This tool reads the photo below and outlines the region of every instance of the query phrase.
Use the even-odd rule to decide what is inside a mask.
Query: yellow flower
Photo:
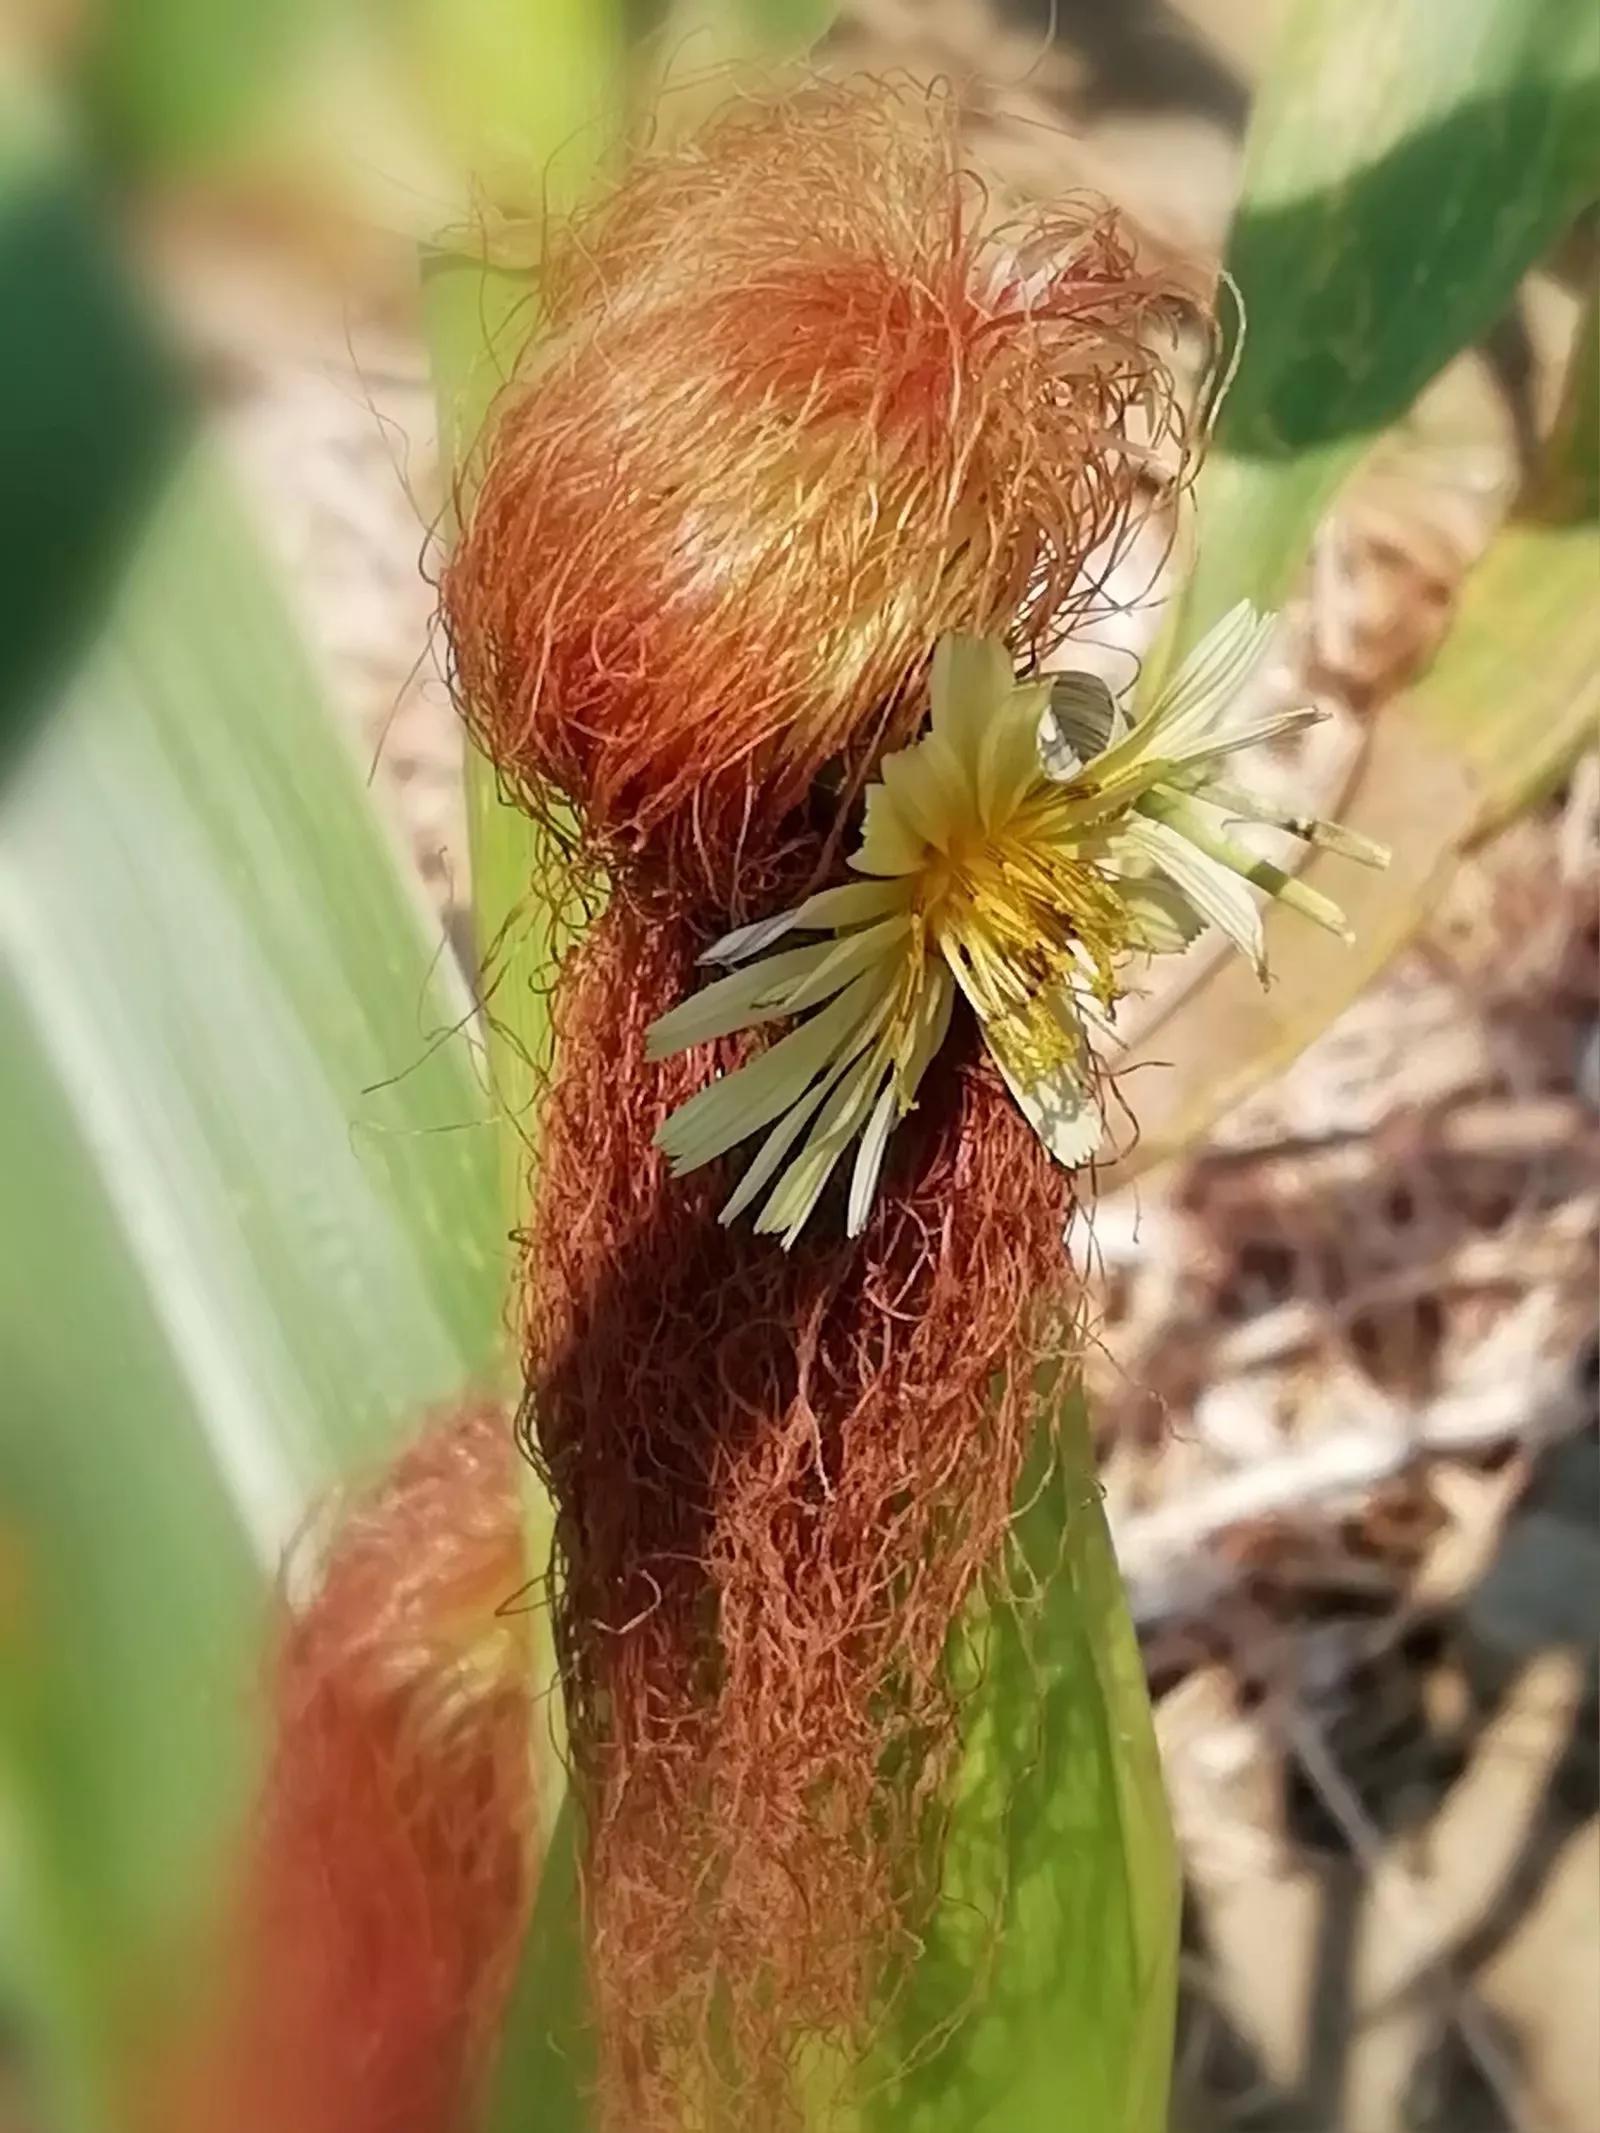
[[[1046,1146],[1066,1166],[1087,1162],[1102,1133],[1090,1029],[1107,1027],[1129,954],[1176,952],[1208,924],[1221,928],[1266,977],[1261,917],[1247,884],[1254,883],[1337,933],[1345,930],[1338,908],[1227,836],[1228,817],[1264,821],[1373,865],[1387,855],[1331,824],[1283,814],[1216,776],[1227,757],[1314,719],[1305,709],[1230,726],[1232,701],[1263,651],[1272,623],[1241,603],[1202,642],[1143,718],[1131,723],[1103,683],[1083,673],[1018,683],[1001,642],[947,635],[933,659],[930,728],[916,743],[886,758],[868,795],[852,881],[717,941],[701,960],[735,967],[652,1025],[651,1057],[782,1019],[797,1024],[777,1042],[679,1107],[656,1136],[677,1174],[693,1170],[765,1128],[767,1135],[721,1214],[730,1223],[771,1184],[755,1225],[792,1246],[847,1147],[857,1144],[846,1221],[852,1236],[865,1227],[889,1137],[947,1032],[957,990],[968,1001],[1001,1074]],[[821,938],[771,952],[790,933]]]

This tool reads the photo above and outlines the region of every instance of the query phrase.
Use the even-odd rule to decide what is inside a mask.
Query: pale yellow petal
[[[1151,862],[1176,885],[1205,921],[1219,927],[1250,960],[1261,978],[1266,979],[1264,937],[1260,912],[1241,878],[1202,851],[1175,828],[1140,814],[1131,815],[1106,841],[1113,865],[1124,852],[1139,862]]]
[[[1160,759],[1181,760],[1212,738],[1218,721],[1259,661],[1275,626],[1275,618],[1259,616],[1249,602],[1241,602],[1216,625],[1187,659],[1143,719],[1093,763],[1091,775],[1103,782],[1136,774],[1140,766]]]
[[[899,877],[918,872],[926,862],[930,846],[901,813],[891,793],[880,783],[867,791],[861,840],[849,863],[853,870],[870,876]]]
[[[1255,749],[1273,740],[1293,735],[1324,722],[1328,714],[1318,706],[1301,706],[1268,715],[1228,729],[1203,733],[1186,745],[1160,750],[1155,758],[1169,770],[1178,770],[1222,761],[1231,755]]]
[[[1333,901],[1216,828],[1194,798],[1172,795],[1158,789],[1142,805],[1218,866],[1237,875],[1347,942],[1354,938],[1342,911]]]
[[[1048,683],[1015,689],[994,718],[980,750],[977,783],[978,813],[984,828],[992,833],[1002,829],[1028,794],[1045,779],[1040,750],[1040,728],[1048,703]]]
[[[1087,1042],[1069,994],[1061,993],[1048,1002],[1062,1028],[1073,1040],[1069,1056],[1051,1071],[1042,1074],[1010,1049],[1004,1025],[984,1024],[984,1033],[989,1049],[1020,1108],[1051,1155],[1066,1168],[1075,1168],[1090,1160],[1103,1134],[1103,1116],[1090,1088]]]
[[[1014,1085],[1016,1099],[1036,1134],[1054,1159],[1066,1169],[1076,1169],[1091,1161],[1104,1135],[1104,1119],[1099,1104],[1085,1085],[1063,1072],[1025,1087]]]
[[[900,880],[864,880],[844,883],[818,892],[799,907],[799,923],[806,930],[844,931],[873,921],[908,906],[910,893],[906,885]]]
[[[975,804],[972,784],[950,745],[937,734],[929,734],[913,746],[886,757],[880,768],[880,781],[902,817],[928,844],[941,851],[948,849],[952,834],[971,821]]]
[[[871,1055],[840,1059],[778,1120],[745,1170],[731,1195],[719,1212],[718,1222],[725,1227],[731,1225],[752,1203],[770,1181],[789,1150],[848,1069],[863,1074],[870,1070]]]
[[[1003,643],[994,638],[952,632],[941,638],[934,656],[931,689],[931,730],[946,742],[971,776],[976,766],[978,750],[992,717],[1015,685],[1011,658]]]
[[[740,928],[719,938],[697,958],[700,964],[737,964],[761,954],[791,931],[838,931],[873,920],[906,904],[908,892],[902,883],[894,880],[850,882],[818,892],[790,910]]]
[[[1155,753],[1187,746],[1214,727],[1261,661],[1276,626],[1276,616],[1259,614],[1248,600],[1242,600],[1215,625],[1183,662],[1137,730]]]
[[[735,965],[761,954],[799,925],[801,907],[796,907],[740,927],[718,937],[696,959],[700,965]]]
[[[899,1115],[895,1085],[892,1081],[884,1086],[863,1132],[854,1167],[846,1219],[847,1235],[859,1237],[866,1226],[892,1129]]]
[[[655,1061],[687,1048],[745,1028],[754,1028],[793,1011],[786,997],[793,986],[823,966],[835,944],[826,940],[774,954],[708,984],[651,1023],[646,1038],[646,1056]]]
[[[900,1056],[895,1060],[896,1080],[902,1112],[911,1108],[922,1077],[948,1034],[956,988],[950,969],[942,957],[930,956],[926,963],[921,991],[908,1024]]]
[[[666,1119],[654,1138],[679,1174],[695,1169],[723,1153],[803,1099],[813,1077],[841,1059],[852,1058],[870,1043],[875,1029],[873,1010],[881,1007],[881,989],[874,986],[870,974],[857,980],[826,1006],[746,1064],[698,1092]]]
[[[1203,920],[1177,886],[1165,878],[1130,878],[1119,883],[1119,893],[1130,921],[1132,944],[1148,954],[1174,954],[1182,951],[1205,929]]]
[[[827,952],[822,962],[785,994],[787,1011],[800,1012],[827,997],[862,972],[873,971],[878,981],[886,984],[904,959],[905,948],[914,924],[909,913],[901,912],[826,944]]]
[[[759,1234],[780,1234],[784,1250],[790,1249],[799,1236],[847,1146],[866,1122],[877,1097],[884,1063],[881,1046],[870,1055],[864,1071],[849,1076],[835,1090],[821,1110],[798,1156],[791,1162],[761,1210],[754,1225]]]
[[[1312,846],[1372,868],[1385,869],[1392,858],[1388,848],[1336,822],[1284,810],[1277,803],[1244,789],[1208,778],[1192,787],[1195,797],[1236,820],[1277,828]]]

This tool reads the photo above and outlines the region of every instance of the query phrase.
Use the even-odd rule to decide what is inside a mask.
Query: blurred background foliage
[[[206,383],[144,271],[150,220],[212,211],[289,227],[337,285],[375,227],[421,248],[442,435],[466,445],[516,343],[542,215],[601,179],[671,91],[662,124],[682,124],[715,93],[714,66],[791,60],[826,38],[835,9],[807,0],[608,6],[589,0],[27,0],[0,56],[0,1170],[9,1184],[0,1225],[0,2041],[26,2133],[122,2133],[126,2074],[163,2005],[248,1793],[257,1648],[267,1586],[309,1503],[406,1436],[425,1407],[504,1371],[505,1247],[526,1183],[524,1054],[542,1043],[527,827],[473,783],[472,926],[496,987],[486,1027],[412,868],[371,805],[319,671],[205,423]],[[1273,9],[1225,254],[1249,327],[1199,494],[1200,557],[1168,645],[1243,592],[1277,605],[1301,579],[1330,505],[1441,368],[1512,313],[1521,281],[1594,212],[1600,39],[1585,0],[1289,0]],[[863,2091],[863,2129],[1049,2126],[1151,2133],[1164,2123],[1176,1880],[1140,1671],[1078,1415],[1067,1433],[1084,1454],[1035,1499],[1018,1541],[1048,1595],[1042,1615],[973,1624],[988,1659],[957,1810],[948,1911],[907,2009],[908,2046],[983,1976],[984,2007],[912,2074]],[[1340,884],[1359,946],[1279,941],[1281,984],[1264,998],[1203,957],[1132,1035],[1137,1081],[1142,1136],[1120,1173],[1177,1156],[1252,1087],[1302,1052],[1424,921],[1464,853],[1563,779],[1597,712],[1594,299],[1575,324],[1564,405],[1527,448],[1515,507],[1468,579],[1438,657],[1372,721],[1329,809],[1396,848],[1389,876]],[[492,2112],[496,2132],[583,2124],[569,1823],[562,1813]],[[1157,95],[1175,16],[1082,1],[1059,12],[1089,71],[1131,53]],[[1009,1931],[997,1957],[963,1932],[963,1900],[1002,1871]],[[1024,8],[998,10],[1001,66],[1050,42]],[[820,50],[846,63],[854,34],[906,9],[849,9]],[[529,1501],[530,1564],[548,1543],[543,1506]]]

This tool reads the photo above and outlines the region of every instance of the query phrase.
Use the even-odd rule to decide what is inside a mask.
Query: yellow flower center
[[[1127,915],[1113,888],[1074,850],[1048,836],[1048,817],[1017,816],[999,835],[955,843],[947,854],[930,855],[919,903],[930,941],[962,970],[970,996],[1008,1062],[1041,1079],[1074,1059],[1079,1041],[1073,1021],[1056,1013],[1053,1003],[1072,979],[1085,983],[1083,957],[1088,957],[1094,994],[1108,1003],[1115,994],[1114,968],[1128,941]]]

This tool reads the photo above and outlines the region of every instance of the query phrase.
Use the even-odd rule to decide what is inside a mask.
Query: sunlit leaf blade
[[[735,59],[779,60],[804,52],[825,34],[839,10],[837,0],[668,0],[663,13],[669,26],[680,31],[700,20],[712,26],[722,47]]]
[[[94,1144],[136,1247],[166,1215],[148,1250],[176,1296],[191,1279],[193,1321],[216,1349],[217,1386],[237,1380],[276,1448],[290,1505],[323,1468],[326,1440],[367,1445],[398,1397],[450,1389],[461,1362],[479,1363],[496,1311],[489,1141],[464,1029],[468,998],[375,819],[352,758],[326,724],[315,681],[256,553],[208,464],[193,457],[143,528],[110,632],[6,793],[0,827],[0,949],[31,1038]],[[263,1483],[255,1527],[280,1538],[284,1511]]]
[[[547,1848],[544,1867],[517,1982],[509,2008],[484,2133],[587,2133],[592,2121],[590,2105],[594,2076],[594,2039],[587,2017],[585,1976],[579,1928],[578,1814],[570,1793],[564,1796]]]
[[[1026,1482],[1015,1534],[1011,1600],[974,1617],[958,1668],[972,1687],[940,1909],[862,2111],[865,2133],[963,2133],[980,2126],[1012,2133],[1164,2133],[1175,2005],[1179,1879],[1145,1682],[1092,1470],[1085,1409],[1074,1394],[1064,1415],[1061,1465]]]
[[[1199,557],[1182,624],[1189,642],[1240,595],[1276,608],[1303,562],[1316,522],[1360,453],[1445,363],[1492,325],[1523,276],[1600,187],[1600,44],[1586,0],[1293,0],[1252,119],[1244,184],[1227,251],[1248,318],[1243,353],[1198,494]]]
[[[14,1616],[22,1558],[14,1522],[8,1515],[2,1548],[13,1608],[0,1630],[0,2012],[7,2047],[6,2086],[0,2094],[26,2127],[37,2124],[58,2133],[107,2133],[112,2123],[81,1922],[68,1916],[70,1891],[52,1867],[53,1843],[39,1806],[51,1798],[46,1703],[37,1639]]]
[[[1294,0],[1258,104],[1229,256],[1249,317],[1242,358],[1198,492],[1199,561],[1167,648],[1170,655],[1241,594],[1273,607],[1293,584],[1320,516],[1371,439],[1510,301],[1520,278],[1600,187],[1600,43],[1583,0],[1473,0],[1445,10],[1420,0]],[[1353,949],[1314,936],[1281,911],[1268,919],[1275,988],[1263,997],[1244,972],[1196,950],[1190,982],[1140,1027],[1127,1066],[1141,1138],[1117,1172],[1125,1177],[1177,1152],[1267,1075],[1289,1063],[1346,1006],[1423,921],[1463,847],[1550,783],[1593,720],[1593,475],[1581,454],[1594,417],[1580,390],[1568,403],[1574,451],[1469,583],[1451,641],[1420,691],[1381,714],[1354,790],[1332,811],[1393,849],[1389,874],[1368,875],[1314,856],[1305,877],[1343,905],[1358,938]]]
[[[73,615],[88,642],[52,645],[52,687],[0,798],[0,1345],[6,1359],[6,1409],[0,1435],[0,1812],[29,1961],[7,1965],[15,2017],[62,2125],[113,2133],[110,2087],[149,2031],[247,1779],[263,1595],[309,1499],[341,1472],[380,1457],[426,1406],[494,1375],[501,1341],[501,1282],[492,1139],[462,1023],[469,1003],[414,886],[406,883],[261,558],[205,454],[189,449],[120,517],[98,600]],[[0,426],[28,420],[27,404],[5,396]]]

